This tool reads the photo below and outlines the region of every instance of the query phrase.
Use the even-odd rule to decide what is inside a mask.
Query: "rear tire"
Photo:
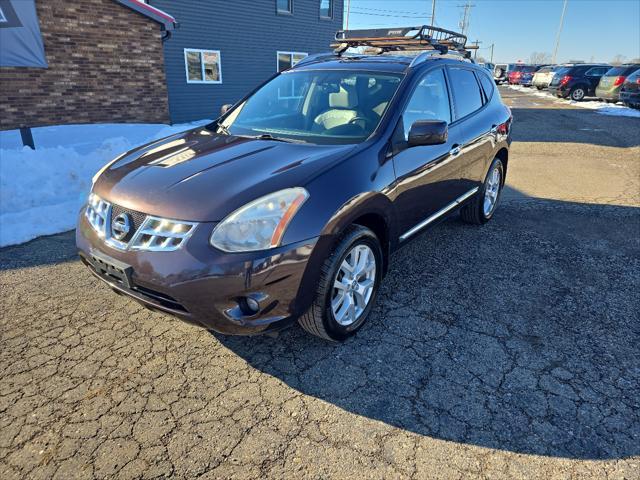
[[[495,158],[490,167],[482,186],[473,198],[473,199],[463,206],[460,212],[462,220],[469,224],[481,225],[487,223],[493,216],[497,208],[504,183],[504,167],[501,159]],[[490,208],[487,208],[487,201],[492,201]]]
[[[343,341],[360,329],[367,319],[375,300],[382,277],[383,265],[383,256],[379,240],[371,230],[359,225],[351,225],[342,235],[321,268],[320,277],[312,307],[297,320],[304,330],[323,339],[334,341]],[[360,262],[362,258],[362,270],[353,272],[353,277],[348,278],[344,268],[345,262],[348,266],[353,261],[357,270]],[[351,307],[353,302],[353,321],[350,321]],[[343,285],[352,285],[351,289],[343,289]],[[365,290],[369,285],[373,288],[370,292]],[[374,262],[372,273],[370,266]],[[342,288],[335,288],[338,283]]]
[[[585,88],[581,86],[577,86],[577,87],[572,88],[569,95],[569,98],[574,101],[578,101],[578,102],[583,100],[586,94]]]

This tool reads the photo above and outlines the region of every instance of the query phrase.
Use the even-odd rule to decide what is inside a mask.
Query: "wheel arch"
[[[507,147],[503,147],[497,151],[494,158],[498,158],[502,161],[503,165],[504,172],[503,179],[503,183],[505,180],[508,168],[509,153]]]

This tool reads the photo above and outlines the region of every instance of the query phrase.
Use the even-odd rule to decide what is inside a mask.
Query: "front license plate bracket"
[[[107,280],[118,283],[129,289],[133,288],[133,283],[131,279],[133,271],[132,267],[126,264],[97,251],[91,251],[91,262],[94,268],[99,275]]]

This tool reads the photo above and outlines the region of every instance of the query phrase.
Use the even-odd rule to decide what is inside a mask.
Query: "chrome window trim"
[[[404,241],[451,210],[476,193],[479,189],[479,187],[475,187],[444,207],[410,229],[400,236],[400,241]]]

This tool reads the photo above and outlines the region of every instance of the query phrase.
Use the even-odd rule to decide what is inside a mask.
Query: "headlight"
[[[298,187],[279,191],[260,198],[238,209],[223,220],[214,230],[210,239],[211,245],[221,250],[229,252],[242,252],[268,249],[279,246],[288,225],[296,213],[309,196],[308,192],[303,188]]]

